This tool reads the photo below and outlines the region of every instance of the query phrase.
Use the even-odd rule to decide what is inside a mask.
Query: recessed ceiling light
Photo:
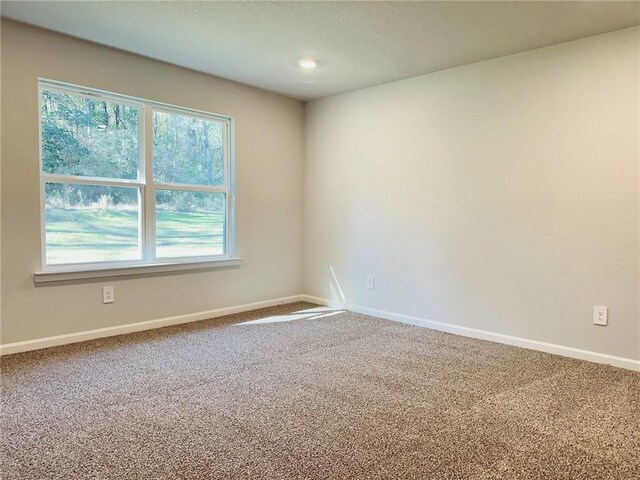
[[[307,69],[312,69],[317,67],[318,65],[318,61],[312,58],[303,58],[298,61],[298,65],[302,68]]]

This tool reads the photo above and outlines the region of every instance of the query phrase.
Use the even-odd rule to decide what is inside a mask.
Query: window
[[[220,116],[48,81],[40,81],[41,170],[43,271],[51,271],[213,261],[233,258],[233,178],[231,144],[231,119]]]

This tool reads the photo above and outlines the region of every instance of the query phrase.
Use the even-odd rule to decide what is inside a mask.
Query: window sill
[[[231,259],[211,260],[197,262],[181,263],[177,262],[171,263],[161,263],[120,267],[115,267],[95,268],[88,270],[76,270],[44,272],[33,272],[34,283],[39,284],[76,280],[138,275],[153,274],[159,273],[222,268],[238,266],[242,259],[240,258],[229,258]]]

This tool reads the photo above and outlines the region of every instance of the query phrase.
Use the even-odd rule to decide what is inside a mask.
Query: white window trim
[[[193,270],[199,270],[236,267],[241,263],[242,258],[231,258],[229,259],[221,259],[210,261],[203,261],[184,263],[166,263],[111,266],[103,268],[98,268],[92,267],[84,269],[78,269],[74,271],[50,271],[33,272],[34,284],[43,284],[55,282],[114,277],[149,275],[170,272],[177,272]]]
[[[56,81],[39,77],[38,86],[39,160],[41,248],[41,271],[33,273],[35,283],[80,279],[198,269],[205,269],[238,265],[241,259],[236,256],[235,243],[235,152],[234,141],[235,118],[154,101]],[[43,173],[41,105],[43,89],[95,99],[97,98],[139,107],[139,146],[140,154],[138,179],[114,179],[59,175]],[[140,193],[140,209],[139,240],[142,258],[141,260],[47,265],[46,257],[45,183],[52,181],[59,183],[72,183],[137,188]],[[187,115],[223,124],[226,137],[224,167],[224,186],[215,186],[168,183],[154,183],[151,175],[153,163],[152,138],[152,116],[154,111]],[[155,258],[155,188],[225,193],[225,253],[221,255],[166,258]]]

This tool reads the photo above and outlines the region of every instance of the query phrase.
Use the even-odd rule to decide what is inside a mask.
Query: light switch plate
[[[372,290],[374,289],[374,276],[367,276],[366,283],[367,289]]]

